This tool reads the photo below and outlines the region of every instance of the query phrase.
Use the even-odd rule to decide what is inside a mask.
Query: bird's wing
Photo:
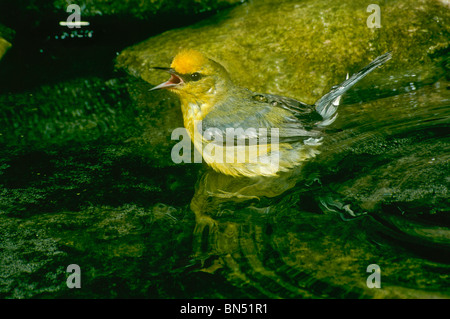
[[[236,145],[238,139],[245,139],[246,143],[256,142],[258,143],[271,142],[273,134],[277,134],[277,138],[280,143],[313,142],[314,139],[319,137],[320,132],[314,128],[314,124],[323,118],[315,111],[314,107],[289,98],[273,95],[248,92],[244,100],[246,104],[240,99],[231,97],[225,104],[218,105],[206,115],[202,122],[201,132],[205,138],[223,144],[233,136]]]
[[[315,106],[304,103],[299,101],[292,98],[277,95],[269,94],[254,94],[253,98],[265,101],[272,106],[276,108],[280,108],[288,111],[292,113],[294,117],[300,121],[303,127],[308,128],[313,128],[318,122],[323,120],[322,116],[317,112]]]

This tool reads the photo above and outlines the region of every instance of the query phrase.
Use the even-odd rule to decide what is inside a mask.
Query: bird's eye
[[[193,81],[197,81],[201,79],[202,75],[200,73],[196,72],[194,74],[193,72],[190,76],[190,79]]]

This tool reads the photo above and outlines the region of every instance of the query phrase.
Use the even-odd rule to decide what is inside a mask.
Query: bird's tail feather
[[[326,126],[332,123],[336,119],[337,115],[336,111],[338,107],[341,96],[360,80],[379,66],[380,66],[389,60],[392,56],[390,52],[388,52],[378,57],[358,72],[354,74],[349,78],[347,74],[347,79],[337,86],[334,86],[329,93],[326,94],[315,103],[315,107],[317,112],[322,116],[324,120],[318,126]]]

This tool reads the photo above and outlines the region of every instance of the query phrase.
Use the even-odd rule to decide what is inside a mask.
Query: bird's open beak
[[[150,91],[160,89],[172,88],[181,84],[184,83],[184,82],[180,76],[176,73],[174,69],[170,68],[158,67],[153,67],[153,69],[163,70],[164,71],[168,72],[171,76],[169,80],[156,86],[149,90]]]

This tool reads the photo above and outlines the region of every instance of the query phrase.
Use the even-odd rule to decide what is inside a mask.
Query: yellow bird
[[[154,67],[170,73],[170,79],[152,89],[166,89],[177,94],[180,99],[185,127],[195,147],[202,155],[205,162],[215,170],[227,175],[252,177],[259,176],[274,176],[283,171],[288,171],[318,154],[323,136],[322,128],[333,123],[337,116],[337,110],[341,96],[366,75],[389,60],[392,56],[389,52],[380,56],[358,72],[333,88],[313,105],[309,105],[291,98],[269,94],[256,93],[233,84],[230,75],[223,66],[195,50],[191,49],[179,52],[173,60],[170,68]]]

